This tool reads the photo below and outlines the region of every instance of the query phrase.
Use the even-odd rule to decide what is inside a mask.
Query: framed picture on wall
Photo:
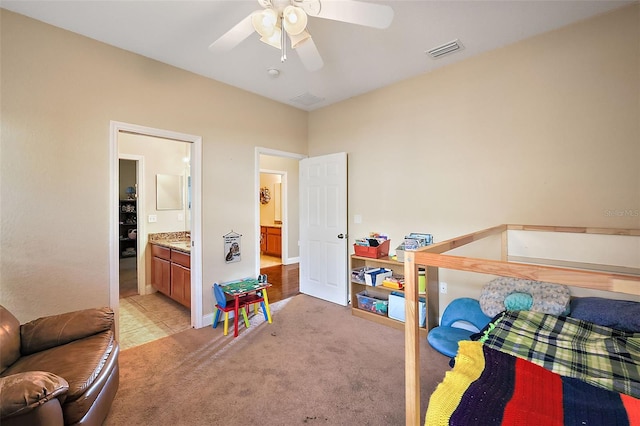
[[[239,262],[241,259],[241,239],[242,235],[233,231],[223,236],[224,242],[225,263]]]

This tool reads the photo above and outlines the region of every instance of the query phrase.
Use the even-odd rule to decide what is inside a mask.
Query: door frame
[[[256,277],[260,272],[260,203],[258,195],[260,190],[260,173],[262,172],[260,166],[260,156],[264,155],[294,159],[299,161],[309,156],[306,155],[260,147],[255,147],[255,154],[254,179],[254,194],[257,194],[254,198],[254,219],[255,223],[254,228],[256,233],[255,256],[256,261],[255,268]],[[288,185],[283,185],[284,189],[282,196],[282,216],[283,220],[282,233],[282,241],[283,249],[282,256],[283,264],[288,258],[288,229],[289,225],[288,220]],[[282,172],[266,171],[266,173],[273,173],[282,174]],[[285,253],[287,257],[285,260]]]
[[[109,232],[110,250],[110,276],[109,295],[110,307],[115,310],[116,324],[116,336],[119,332],[119,267],[118,214],[119,194],[117,189],[119,184],[118,149],[118,136],[120,132],[125,132],[191,143],[191,195],[192,199],[191,212],[191,326],[195,328],[201,328],[204,323],[202,308],[203,291],[202,284],[202,183],[202,136],[193,135],[116,121],[111,120],[110,125],[110,226]],[[139,222],[144,222],[145,218],[143,216]]]

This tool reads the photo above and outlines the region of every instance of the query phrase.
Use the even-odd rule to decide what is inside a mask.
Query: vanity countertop
[[[190,233],[186,232],[171,232],[167,233],[163,233],[149,234],[149,243],[158,245],[164,247],[190,254],[191,246]]]

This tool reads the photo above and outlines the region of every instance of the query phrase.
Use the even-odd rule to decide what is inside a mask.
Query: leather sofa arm
[[[29,372],[19,373],[0,378],[0,412],[1,424],[7,418],[26,414],[53,399],[58,398],[62,404],[66,396],[69,386],[65,379],[48,372],[38,371],[31,371]]]
[[[114,321],[114,312],[109,308],[94,308],[40,318],[24,324],[20,326],[21,342],[21,355],[27,355],[61,345],[115,328]]]

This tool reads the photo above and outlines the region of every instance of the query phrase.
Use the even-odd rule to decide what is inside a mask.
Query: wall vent
[[[450,54],[463,49],[464,47],[458,39],[452,41],[436,47],[426,51],[425,53],[434,59]]]

